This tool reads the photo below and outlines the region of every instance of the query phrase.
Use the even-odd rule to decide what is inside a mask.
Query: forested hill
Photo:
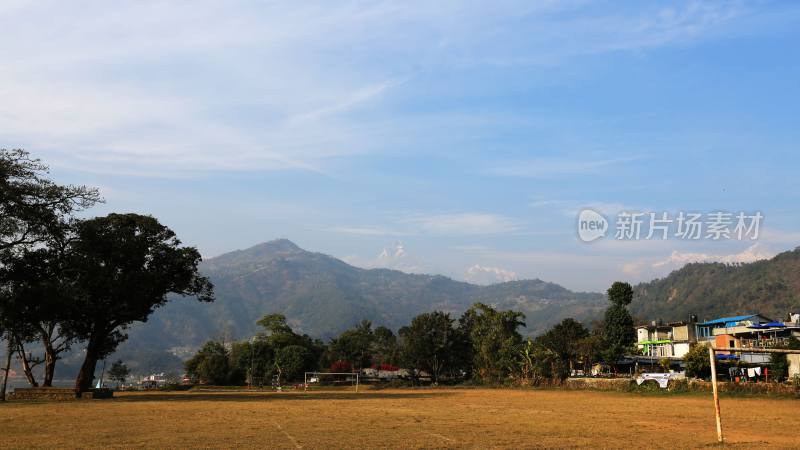
[[[256,321],[266,313],[284,313],[295,330],[324,339],[335,336],[364,319],[396,329],[409,323],[411,318],[423,312],[441,310],[458,315],[475,302],[481,301],[501,309],[513,309],[526,313],[526,334],[537,335],[564,318],[573,317],[588,324],[601,318],[607,305],[604,294],[572,292],[558,285],[538,280],[525,280],[482,286],[456,281],[443,276],[411,274],[385,269],[361,269],[324,254],[306,251],[287,240],[276,240],[207,260],[200,268],[215,283],[217,300],[210,304],[176,298],[153,314],[148,322],[131,327],[129,340],[122,345],[119,356],[126,360],[141,362],[143,366],[162,367],[170,361],[177,366],[208,339],[244,339],[256,333]],[[660,318],[666,320],[684,320],[696,313],[701,319],[752,312],[780,318],[790,311],[800,311],[800,249],[780,254],[771,260],[736,266],[717,263],[690,264],[666,277],[636,286],[631,310],[638,323]]]
[[[659,318],[666,320],[686,320],[692,314],[697,314],[701,320],[746,313],[760,313],[775,319],[784,319],[788,312],[800,312],[800,248],[777,255],[773,259],[744,264],[700,263],[689,264],[665,277],[637,285],[631,309],[635,316],[648,320]]]
[[[487,286],[480,286],[453,280],[444,276],[411,274],[385,269],[360,269],[330,256],[304,250],[287,240],[276,240],[209,259],[202,264],[201,271],[214,282],[217,300],[211,304],[203,304],[187,299],[175,299],[154,314],[146,324],[135,326],[130,335],[130,342],[162,347],[197,346],[224,333],[233,338],[246,338],[256,331],[255,321],[267,313],[283,313],[296,330],[315,337],[326,338],[334,336],[364,319],[396,329],[409,323],[411,318],[423,312],[441,310],[459,315],[472,304],[479,301],[504,309],[520,310],[526,314],[527,333],[538,334],[567,316],[589,321],[599,317],[606,303],[603,295],[595,293],[575,293],[555,284],[537,280],[516,281]]]

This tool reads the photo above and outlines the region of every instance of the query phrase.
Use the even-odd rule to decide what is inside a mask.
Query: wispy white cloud
[[[467,269],[465,276],[465,281],[477,284],[492,284],[511,281],[519,279],[517,273],[509,270],[498,267],[484,266],[476,264]]]
[[[516,161],[500,164],[490,170],[489,174],[500,176],[538,178],[545,178],[558,177],[566,175],[581,175],[597,173],[602,170],[612,166],[622,165],[634,161],[639,158],[630,157],[624,158],[594,159],[585,157],[573,157],[569,158],[558,157],[554,158],[540,158]]]
[[[581,1],[531,3],[515,1],[465,5],[457,2],[305,3],[191,2],[149,2],[81,3],[12,1],[0,6],[0,25],[11,39],[0,40],[0,132],[9,144],[28,148],[63,166],[96,172],[134,175],[185,176],[204,171],[293,169],[325,173],[330,159],[383,149],[387,137],[425,136],[451,119],[447,113],[438,115],[439,124],[428,123],[432,116],[401,113],[352,118],[352,112],[381,106],[387,97],[410,81],[409,74],[463,65],[551,63],[587,53],[645,49],[697,39],[749,12],[740,4],[691,2],[666,8],[643,7],[602,15]],[[517,167],[498,168],[498,173],[515,176],[543,176],[547,173],[590,172],[616,161],[541,161]]]
[[[554,209],[567,216],[576,217],[581,210],[586,209],[592,209],[602,214],[610,219],[615,215],[623,211],[642,211],[647,210],[642,208],[619,202],[583,201],[549,198],[551,199],[537,198],[528,204],[530,207],[540,209]]]
[[[411,234],[411,232],[395,230],[379,227],[354,227],[340,226],[338,227],[334,227],[330,230],[339,233],[368,236],[405,236]]]
[[[401,80],[391,80],[372,85],[357,88],[355,91],[346,93],[341,99],[332,104],[319,107],[311,111],[301,113],[296,116],[289,118],[288,122],[293,123],[316,120],[328,116],[350,110],[375,98],[388,89],[403,83],[408,79]]]
[[[488,234],[506,233],[519,230],[520,226],[512,219],[503,215],[472,212],[424,215],[418,214],[413,214],[406,218],[405,222],[418,229],[423,233],[457,235]]]
[[[761,243],[757,242],[739,252],[724,254],[714,254],[699,252],[689,252],[674,250],[668,257],[660,259],[643,259],[626,263],[622,267],[623,273],[641,279],[663,276],[690,263],[707,262],[736,263],[747,263],[771,258],[778,254],[775,250]]]
[[[762,244],[756,243],[742,251],[734,254],[718,255],[713,255],[702,253],[698,253],[673,251],[671,255],[666,259],[652,264],[652,268],[675,267],[680,267],[688,263],[695,262],[712,262],[735,263],[746,263],[764,259],[768,259],[774,256],[775,252],[765,249]]]
[[[474,244],[476,245],[457,245],[449,247],[450,249],[458,251],[467,252],[481,252],[489,250],[489,247],[484,245]]]
[[[376,225],[337,226],[330,229],[338,233],[369,236],[453,235],[451,236],[484,235],[514,232],[522,231],[522,226],[514,219],[503,215],[479,212],[435,213],[408,212],[388,214],[385,220],[392,226]]]

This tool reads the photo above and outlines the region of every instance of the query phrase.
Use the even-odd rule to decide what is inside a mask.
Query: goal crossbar
[[[757,354],[761,353],[784,354],[800,354],[800,350],[796,349],[756,348],[720,347],[708,346],[712,378],[712,387],[715,410],[716,425],[718,438],[718,443],[723,443],[723,435],[721,421],[721,414],[719,400],[717,381],[716,360],[716,352],[742,353]]]
[[[308,390],[309,383],[309,379],[315,377],[319,378],[321,376],[348,376],[355,377],[355,391],[358,392],[359,388],[360,381],[360,377],[358,372],[305,372],[304,377],[304,390]]]

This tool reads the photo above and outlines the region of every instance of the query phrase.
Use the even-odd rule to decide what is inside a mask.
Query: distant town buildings
[[[793,337],[800,339],[800,313],[789,313],[783,321],[774,320],[761,314],[748,314],[714,319],[701,322],[694,316],[687,322],[663,323],[655,320],[649,324],[636,327],[637,339],[637,347],[643,357],[652,360],[665,358],[682,363],[682,359],[688,352],[692,344],[711,345],[717,348],[739,348],[749,350],[776,348],[785,348]],[[755,364],[768,363],[770,359],[769,353],[748,352],[744,353],[721,351],[716,355],[719,360],[739,360],[744,363]],[[800,355],[789,355],[790,375],[800,374]]]

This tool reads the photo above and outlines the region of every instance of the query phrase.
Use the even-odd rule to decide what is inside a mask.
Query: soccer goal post
[[[309,387],[316,386],[345,386],[349,385],[355,387],[355,392],[359,391],[360,377],[358,372],[305,372],[304,379],[304,390],[308,391]]]
[[[716,359],[716,352],[742,353],[757,354],[770,354],[774,353],[791,354],[800,354],[800,350],[767,348],[750,348],[728,347],[720,347],[708,346],[709,353],[712,383],[712,388],[715,410],[715,414],[717,434],[719,443],[724,443],[721,419],[721,413],[717,382]]]

